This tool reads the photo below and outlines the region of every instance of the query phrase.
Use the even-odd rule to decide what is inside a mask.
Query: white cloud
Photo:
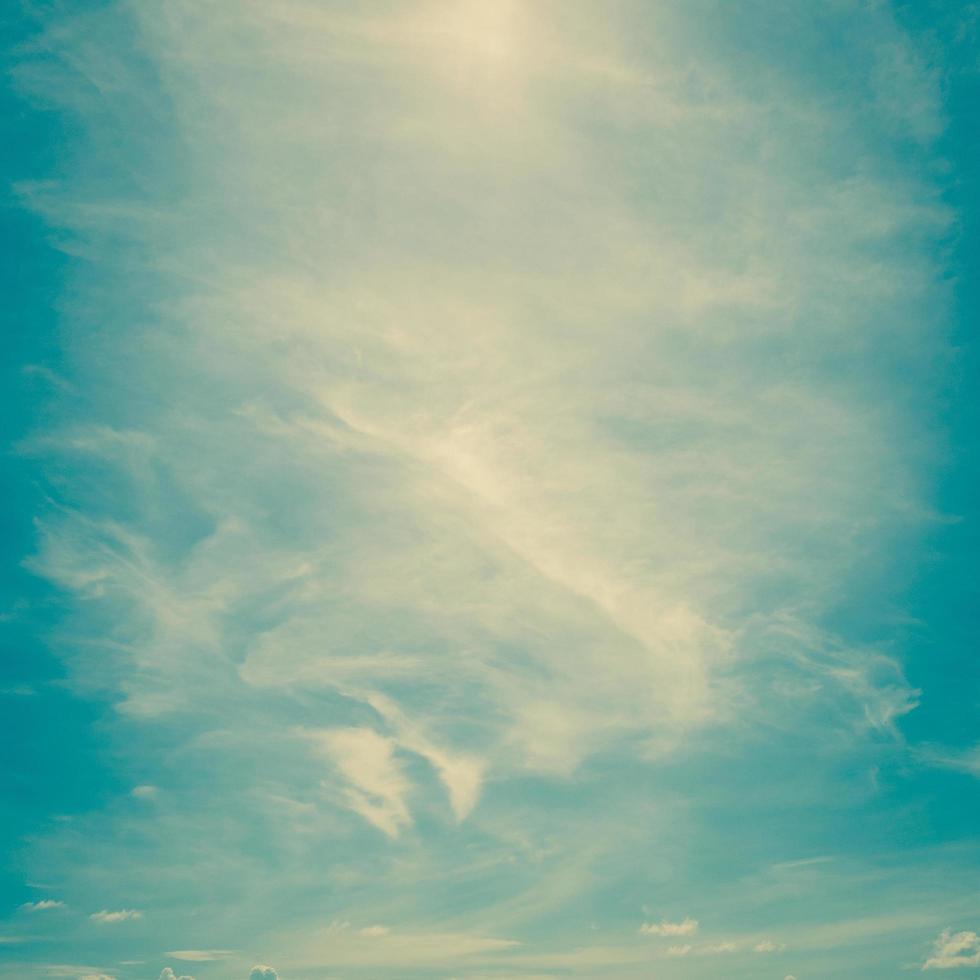
[[[369,937],[378,937],[387,935],[390,931],[388,927],[380,925],[374,925],[372,926],[364,927],[358,930],[358,935]]]
[[[65,902],[58,900],[46,899],[35,902],[27,902],[20,906],[21,910],[30,912],[45,911],[64,908]]]
[[[133,788],[131,795],[137,799],[148,800],[156,798],[159,794],[159,787],[149,784],[142,784]]]
[[[474,756],[461,753],[455,753],[439,748],[427,741],[404,742],[404,744],[426,758],[436,770],[448,793],[451,808],[457,820],[461,821],[470,813],[478,801],[482,786],[485,764]]]
[[[722,954],[736,952],[738,948],[736,943],[730,941],[727,941],[703,947],[703,952],[710,954]]]
[[[461,821],[468,815],[476,804],[481,790],[485,763],[474,755],[453,751],[436,745],[419,724],[410,719],[392,700],[376,692],[369,692],[362,695],[363,699],[381,715],[393,728],[399,747],[422,756],[434,768],[448,793],[451,808],[457,820]]]
[[[102,924],[114,924],[126,921],[137,920],[143,918],[143,912],[139,910],[127,909],[114,911],[104,910],[90,914],[89,918],[93,921]]]
[[[699,924],[697,920],[688,917],[680,921],[676,922],[663,921],[659,923],[645,923],[639,928],[642,934],[668,937],[679,936],[692,936],[697,933]]]
[[[522,945],[517,941],[468,932],[393,930],[383,935],[372,936],[369,942],[355,931],[335,926],[296,935],[297,953],[303,963],[314,963],[339,969],[344,967],[418,969],[487,958],[494,962],[500,956],[517,951]]]
[[[168,951],[166,955],[175,959],[183,961],[196,962],[206,962],[224,959],[234,955],[234,951],[230,950],[200,950],[190,949],[188,950],[178,950]]]
[[[403,826],[410,822],[411,818],[405,799],[410,787],[401,765],[394,755],[396,744],[393,739],[382,736],[371,728],[344,728],[305,733],[319,752],[328,758],[351,785],[343,792],[346,805],[388,836],[396,837]]]
[[[942,750],[936,747],[929,747],[921,749],[917,753],[920,759],[929,764],[942,768],[946,768],[980,777],[980,743],[965,751],[957,752]]]
[[[909,519],[915,491],[886,410],[821,376],[815,351],[870,325],[851,323],[871,291],[886,297],[874,322],[889,322],[915,277],[867,252],[860,237],[940,224],[916,187],[827,169],[803,178],[791,168],[721,167],[731,143],[795,145],[795,130],[769,132],[770,113],[721,72],[693,94],[681,67],[638,60],[615,17],[584,34],[537,14],[466,17],[443,30],[428,4],[398,17],[248,6],[233,35],[294,94],[287,119],[269,111],[225,43],[232,6],[139,5],[146,46],[167,68],[188,136],[232,131],[246,144],[227,151],[203,141],[200,183],[178,209],[189,230],[176,255],[148,215],[132,231],[168,257],[179,320],[208,349],[226,351],[183,421],[164,411],[136,430],[94,421],[64,430],[48,449],[99,456],[132,476],[135,495],[166,511],[166,497],[146,474],[150,456],[201,514],[222,513],[212,534],[171,566],[154,546],[154,530],[70,511],[48,524],[37,568],[79,594],[109,605],[137,640],[114,649],[112,674],[131,714],[165,714],[229,682],[217,652],[232,609],[282,588],[272,621],[239,641],[241,681],[290,691],[385,686],[408,718],[435,688],[433,724],[412,743],[392,728],[399,748],[429,759],[459,821],[474,810],[487,767],[566,774],[609,742],[633,734],[675,746],[688,729],[726,720],[735,690],[758,691],[753,710],[794,715],[797,705],[767,696],[754,642],[757,625],[837,591],[880,527]],[[700,224],[668,201],[698,202],[684,164],[657,175],[662,191],[637,210],[630,184],[590,139],[598,79],[604,105],[638,147],[668,118],[677,160],[689,153],[733,202]],[[313,90],[330,105],[340,67],[389,65],[408,115],[356,84],[369,113],[349,121],[401,166],[365,194],[330,203],[325,187],[360,186],[364,171],[302,114]],[[259,460],[274,445],[303,466],[276,494],[334,501],[349,520],[288,549],[274,543],[258,483],[228,481],[229,453]],[[884,679],[880,661],[844,646],[829,666],[820,630],[809,631],[792,669],[846,690],[861,721],[888,728],[915,702],[899,673]],[[326,265],[331,254],[322,214],[283,203],[294,196],[348,212],[350,241],[372,252],[339,280],[311,274],[296,252]],[[504,115],[473,116],[474,84],[431,87],[462,54],[499,80],[484,91],[499,99],[501,73],[524,94]],[[408,820],[403,793],[377,805],[354,784],[347,803],[391,836]],[[117,204],[51,204],[63,223],[104,229],[133,214]],[[875,49],[888,77],[923,92],[923,69],[883,35]],[[239,187],[250,206],[216,214],[201,228],[199,202],[215,200],[210,179]],[[766,339],[799,352],[792,383],[753,356]],[[211,289],[190,289],[212,228],[226,228],[227,252],[207,251]],[[262,260],[237,254],[238,221],[264,228]],[[485,730],[465,744],[487,746],[488,761],[445,734],[463,718]],[[278,150],[296,153],[296,186],[279,184]],[[391,218],[391,235],[369,247],[377,213]],[[773,574],[785,585],[783,610],[767,607]],[[506,207],[486,191],[507,172]],[[320,61],[310,53],[311,36],[339,59]],[[775,656],[783,666],[793,659],[780,635]],[[432,254],[411,245],[417,233],[433,243]],[[779,235],[783,246],[744,248]],[[187,99],[199,90],[228,96]]]
[[[914,244],[944,222],[927,191],[861,139],[861,100],[794,83],[691,54],[660,18],[685,18],[688,4],[462,3],[447,21],[441,2],[365,5],[176,0],[128,5],[149,67],[130,78],[96,29],[65,55],[93,80],[64,94],[75,106],[95,92],[89,141],[122,160],[126,133],[173,132],[177,157],[191,161],[172,203],[122,201],[115,186],[28,191],[59,231],[92,252],[93,297],[115,258],[106,242],[131,242],[109,309],[65,316],[81,361],[90,365],[104,415],[60,429],[43,448],[105,467],[113,492],[51,508],[34,568],[81,599],[65,638],[72,685],[97,690],[135,722],[152,716],[181,738],[184,712],[220,730],[227,758],[218,763],[189,735],[179,749],[190,773],[216,763],[294,802],[314,797],[324,769],[278,737],[287,725],[333,727],[311,739],[331,767],[326,790],[387,836],[353,869],[322,807],[299,803],[305,827],[229,799],[233,819],[264,819],[272,853],[284,855],[283,893],[306,873],[394,876],[390,900],[464,875],[426,835],[436,816],[470,821],[455,837],[515,895],[509,917],[476,920],[490,933],[593,887],[599,860],[631,865],[630,820],[670,804],[631,772],[611,796],[597,773],[587,837],[562,820],[531,817],[516,780],[567,777],[607,750],[638,768],[656,752],[698,751],[705,726],[725,726],[733,741],[776,730],[836,748],[830,729],[878,728],[892,729],[916,699],[893,660],[824,631],[841,598],[862,594],[870,564],[924,521],[916,456],[919,382],[890,386],[889,365],[939,361],[927,331],[942,319],[924,284],[939,279]],[[216,868],[242,866],[224,819],[187,797],[187,814],[167,815],[168,840],[209,840]],[[436,956],[402,937],[399,910],[368,903],[349,917],[400,923],[394,935],[342,936],[340,958]],[[879,38],[875,92],[925,92],[917,61]],[[122,822],[148,816],[133,805],[98,836],[115,872],[128,866]],[[512,949],[463,928],[445,947],[463,958]],[[642,927],[667,942],[697,933],[694,919]],[[126,115],[128,102],[168,108],[166,125]],[[143,87],[142,77],[165,78],[166,97]],[[488,775],[499,792],[479,806]],[[164,843],[151,859],[170,872]],[[531,862],[546,885],[522,878]],[[643,31],[619,17],[634,9]]]
[[[973,931],[962,931],[954,933],[947,927],[934,941],[932,953],[923,964],[922,970],[941,969],[980,965],[980,935]]]
[[[807,868],[832,862],[836,859],[831,856],[818,856],[816,857],[779,862],[772,865],[773,871],[794,870],[800,868]]]
[[[116,978],[110,975],[99,967],[88,965],[62,964],[44,964],[42,968],[45,974],[54,977],[73,978],[73,980],[116,980]]]
[[[691,951],[693,947],[689,944],[682,945],[672,945],[665,950],[667,956],[676,957],[680,957],[688,955]]]
[[[172,968],[168,966],[163,969],[160,974],[158,980],[195,980],[194,976],[183,975],[177,976]]]
[[[256,965],[252,967],[249,976],[249,980],[279,980],[277,971],[271,967],[266,965]]]
[[[753,947],[753,951],[756,953],[770,953],[780,951],[785,947],[770,940],[766,939],[756,943]]]
[[[16,685],[0,688],[0,696],[23,697],[33,697],[37,695],[37,690],[32,686],[25,684],[18,684]],[[0,623],[4,622],[4,615],[0,614]]]

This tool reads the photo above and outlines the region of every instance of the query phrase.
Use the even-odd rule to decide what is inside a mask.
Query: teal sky
[[[22,980],[885,980],[921,973],[980,978],[980,622],[977,615],[980,244],[980,4],[928,0],[7,0],[2,12],[0,475],[0,979]]]

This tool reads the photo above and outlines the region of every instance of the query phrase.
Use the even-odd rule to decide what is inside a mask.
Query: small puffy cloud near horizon
[[[143,912],[135,909],[124,909],[113,911],[104,909],[89,915],[91,921],[101,924],[115,924],[123,922],[142,919],[143,917]]]
[[[66,907],[66,903],[60,900],[46,899],[35,902],[28,902],[24,903],[19,907],[23,911],[29,912],[50,911],[48,910],[62,909]]]
[[[279,974],[273,967],[261,964],[257,964],[252,967],[249,976],[249,980],[279,980]]]
[[[663,921],[656,923],[644,923],[640,928],[641,934],[665,937],[686,936],[692,936],[697,933],[699,926],[698,920],[688,917],[678,922]]]

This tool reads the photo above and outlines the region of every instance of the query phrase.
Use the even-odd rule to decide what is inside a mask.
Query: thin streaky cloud
[[[977,811],[976,640],[969,585],[976,511],[974,353],[976,11],[966,4],[667,1],[301,0],[68,0],[19,8],[0,29],[9,50],[0,103],[13,128],[9,163],[11,367],[2,391],[10,574],[0,577],[1,680],[14,805],[0,813],[12,871],[3,881],[18,975],[177,980],[180,965],[227,980],[538,978],[645,980],[652,969],[689,977],[830,976],[853,980],[964,965],[975,953],[969,909],[980,858],[965,815]]]

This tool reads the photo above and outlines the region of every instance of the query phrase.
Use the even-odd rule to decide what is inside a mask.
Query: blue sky
[[[3,413],[4,558],[0,583],[0,841],[0,978],[158,980],[653,980],[870,980],[937,971],[980,976],[980,750],[977,598],[978,138],[980,6],[964,3],[513,0],[17,0],[3,15]]]

